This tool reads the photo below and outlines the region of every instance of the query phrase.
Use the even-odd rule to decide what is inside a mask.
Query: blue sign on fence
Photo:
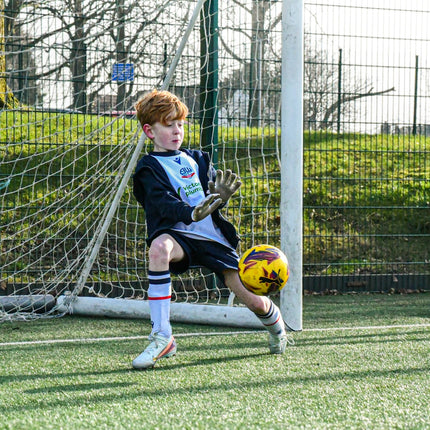
[[[112,81],[123,82],[129,81],[133,81],[134,79],[134,64],[130,63],[116,63],[113,65],[112,76]]]

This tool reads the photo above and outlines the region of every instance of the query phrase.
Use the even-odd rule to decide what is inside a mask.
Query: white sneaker
[[[287,344],[295,345],[294,344],[294,340],[288,335],[284,332],[278,335],[269,334],[269,349],[271,354],[282,354],[285,352]]]
[[[175,355],[177,349],[175,340],[173,336],[167,338],[161,335],[156,334],[154,335],[150,335],[149,339],[151,342],[145,350],[137,357],[133,360],[132,364],[133,368],[138,369],[144,369],[148,368],[153,367],[158,360],[162,358],[167,358]]]

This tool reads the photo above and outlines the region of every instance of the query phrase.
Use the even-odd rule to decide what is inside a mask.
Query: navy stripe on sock
[[[165,277],[167,278],[159,279],[153,279],[149,278],[149,283],[153,285],[160,285],[168,283],[170,283],[170,277]]]
[[[266,315],[258,315],[259,318],[263,319],[267,319],[271,318],[275,310],[275,309],[272,302],[269,310]]]
[[[148,270],[148,272],[147,272],[149,277],[153,276],[157,276],[157,277],[161,276],[165,276],[169,275],[170,277],[170,272],[169,270],[165,271],[154,271]]]

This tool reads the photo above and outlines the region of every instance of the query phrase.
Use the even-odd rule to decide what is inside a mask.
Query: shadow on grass
[[[370,378],[389,378],[422,374],[428,374],[430,366],[410,367],[392,369],[372,370],[323,373],[305,376],[301,375],[291,376],[276,375],[263,381],[259,378],[244,382],[235,380],[219,382],[215,381],[199,384],[188,380],[184,382],[184,386],[167,386],[168,382],[156,385],[163,388],[138,388],[133,392],[121,392],[121,402],[133,401],[137,398],[149,398],[171,396],[193,396],[210,392],[215,394],[233,390],[244,392],[250,389],[265,389],[270,387],[297,384],[302,385],[312,381],[320,383],[353,380],[361,381]],[[3,412],[16,412],[21,414],[27,410],[43,409],[45,412],[48,408],[81,407],[93,404],[118,402],[119,395],[118,391],[108,393],[102,390],[142,384],[138,381],[133,383],[77,384],[72,387],[69,383],[65,386],[47,387],[43,390],[29,390],[25,392],[31,396],[17,406],[11,405],[2,407]],[[170,365],[154,369],[153,372],[181,369],[192,366],[209,366],[215,362],[219,363],[218,359],[205,359],[192,362]],[[225,361],[248,359],[254,356],[260,356],[260,353],[237,357],[230,357]],[[83,375],[97,375],[103,374],[107,372],[91,372]],[[50,390],[55,399],[50,400],[46,398]],[[43,392],[46,395],[42,398],[32,396]],[[57,398],[60,393],[64,393],[64,399]],[[148,375],[148,371],[143,372],[133,372],[137,375],[144,373]],[[74,374],[63,374],[62,377],[70,376]],[[77,393],[74,397],[69,393]],[[125,372],[122,370],[115,373]]]
[[[129,387],[138,384],[135,382],[115,382],[99,383],[95,382],[91,383],[71,384],[58,386],[48,387],[42,387],[23,391],[27,394],[35,394],[46,393],[51,391],[60,392],[76,392],[98,390]]]
[[[132,373],[136,374],[141,373],[145,373],[146,371],[139,371],[132,369],[130,360],[130,367],[117,369],[96,371],[80,372],[53,373],[39,374],[26,374],[16,375],[0,376],[0,384],[18,383],[24,381],[43,380],[60,379],[89,377],[106,375],[106,376]],[[263,357],[271,354],[267,353],[255,354],[245,354],[227,357],[216,357],[205,359],[201,359],[191,362],[182,362],[172,365],[161,367],[160,363],[166,363],[166,360],[162,360],[156,367],[147,371],[154,371],[171,370],[177,368],[191,367],[218,364],[221,362],[225,362],[241,360],[247,360],[251,358]],[[89,387],[93,387],[98,384],[94,383],[95,384],[88,384]],[[46,387],[39,392],[46,392]],[[26,391],[26,393],[30,393],[30,391]],[[79,384],[74,386],[79,387]],[[210,349],[216,349],[215,347]]]
[[[319,336],[307,337],[296,341],[296,346],[323,345],[338,345],[342,343],[346,345],[367,344],[371,343],[375,344],[380,343],[392,343],[404,341],[416,342],[425,341],[430,341],[429,333],[430,333],[429,329],[423,329],[421,330],[407,331],[401,332],[397,331],[395,332],[355,335],[349,334],[333,336],[331,333],[329,338],[322,334]],[[416,336],[423,336],[421,337],[414,337]]]
[[[322,332],[320,336],[316,335],[310,337],[300,333],[292,336],[296,344],[287,348],[294,349],[316,345],[347,345],[409,342],[429,342],[429,329],[418,329],[413,331],[359,334],[348,334],[333,336],[332,332],[328,337],[327,332]],[[199,344],[185,345],[179,342],[178,349],[178,354],[187,353],[193,354],[194,352],[201,353],[205,351],[219,351],[218,355],[214,357],[192,361],[179,362],[175,365],[163,360],[153,369],[148,371],[167,371],[189,367],[210,365],[253,358],[271,356],[270,352],[254,353],[246,353],[250,349],[266,348],[266,342],[261,340],[250,341],[245,339],[234,344],[233,350],[243,351],[235,356],[222,355],[224,350],[232,351],[231,345],[220,342],[203,345]],[[121,347],[126,363],[130,360],[130,367],[124,368],[124,364],[120,364],[121,368],[104,370],[99,371],[37,374],[25,374],[0,376],[0,384],[5,384],[23,381],[92,376],[97,375],[106,375],[125,374],[136,371],[131,368],[131,358],[125,356],[135,356],[141,352],[140,346],[135,346],[135,340],[127,342],[129,346],[124,350],[124,342]],[[8,351],[42,348],[46,349],[47,345],[32,345],[32,346],[8,348]],[[92,349],[94,345],[83,343],[79,347]],[[76,348],[76,345],[64,344],[60,348]],[[58,345],[52,347],[58,352]],[[129,345],[133,343],[133,349]],[[87,356],[91,356],[90,350]],[[116,351],[116,355],[120,354]]]
[[[132,373],[134,369],[130,368],[123,368],[119,369],[98,371],[78,372],[56,373],[32,374],[24,374],[16,375],[0,376],[0,384],[18,383],[24,381],[45,380],[58,379],[78,377],[100,376],[104,375],[108,376],[111,375]]]

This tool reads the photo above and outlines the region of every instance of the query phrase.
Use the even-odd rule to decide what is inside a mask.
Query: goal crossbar
[[[244,306],[210,305],[186,303],[178,303],[172,302],[170,310],[170,318],[172,322],[188,323],[193,324],[206,324],[222,326],[253,328],[262,328],[261,322],[257,318],[254,313]],[[70,305],[67,300],[67,295],[58,297],[57,309],[72,315],[92,316],[118,318],[133,318],[150,320],[149,302],[145,300],[136,300],[88,297],[76,297]]]

